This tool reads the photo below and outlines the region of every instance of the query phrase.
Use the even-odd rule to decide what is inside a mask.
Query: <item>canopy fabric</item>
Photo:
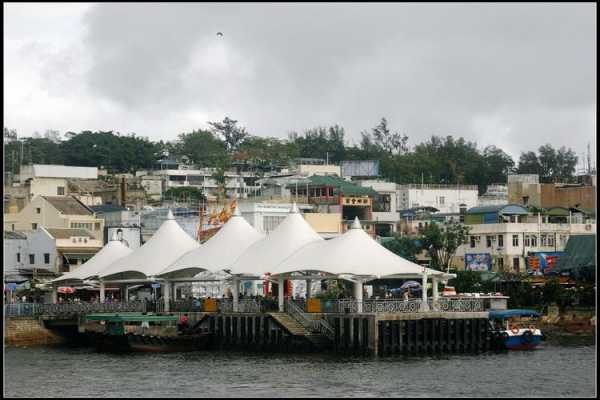
[[[235,213],[223,226],[217,233],[206,242],[197,248],[186,253],[165,269],[158,274],[159,277],[170,279],[192,277],[203,271],[215,272],[230,268],[234,261],[251,245],[264,237],[251,226],[241,215],[239,208],[235,208]]]
[[[541,317],[541,314],[533,310],[523,309],[514,309],[510,310],[489,310],[489,319],[502,319],[506,318],[519,316],[532,317]]]
[[[388,250],[373,239],[363,230],[357,217],[354,222],[352,228],[341,236],[327,241],[320,241],[311,243],[303,247],[278,264],[272,275],[286,274],[294,272],[307,271],[319,271],[339,276],[348,274],[357,278],[364,277],[420,277],[425,273],[429,275],[443,275],[442,272],[423,267],[398,256]]]
[[[554,269],[557,272],[567,272],[576,276],[590,276],[595,274],[596,266],[596,253],[597,255],[596,235],[571,235],[569,238],[565,248],[565,254],[559,258]]]
[[[86,262],[74,271],[64,274],[50,282],[57,282],[75,280],[81,281],[96,277],[100,271],[104,270],[117,260],[130,254],[134,251],[118,240],[117,234],[115,232],[108,243],[102,249]]]
[[[312,228],[304,219],[299,212],[295,202],[290,212],[286,218],[267,236],[251,245],[247,250],[242,253],[231,266],[230,271],[231,275],[236,275],[261,278],[264,274],[273,272],[278,264],[293,253],[299,249],[310,243],[324,241]]]
[[[184,231],[175,220],[171,210],[169,210],[167,219],[154,234],[150,240],[127,256],[120,259],[115,262],[109,267],[99,273],[101,279],[106,281],[128,279],[145,279],[156,275],[184,254],[194,249],[199,247],[199,244]]]

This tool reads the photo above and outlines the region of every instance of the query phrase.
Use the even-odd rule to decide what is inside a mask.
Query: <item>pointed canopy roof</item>
[[[109,242],[98,252],[86,262],[74,271],[64,274],[51,282],[57,282],[73,280],[83,280],[93,278],[97,276],[99,272],[103,270],[119,259],[131,254],[134,251],[122,243],[118,238],[115,231]]]
[[[267,236],[251,245],[247,250],[240,255],[232,265],[230,269],[230,274],[252,277],[261,277],[266,273],[273,272],[278,264],[287,257],[302,247],[313,242],[322,242],[323,240],[304,219],[300,213],[295,203],[294,203],[290,212],[286,218]]]
[[[105,280],[138,279],[144,279],[156,275],[184,254],[196,248],[200,245],[188,235],[179,225],[175,220],[171,210],[169,210],[167,219],[154,234],[150,240],[129,255],[118,260],[109,267],[100,273],[99,277]]]
[[[239,208],[236,208],[234,214],[215,235],[199,247],[186,253],[168,267],[162,271],[158,275],[164,278],[185,278],[192,277],[203,271],[219,272],[218,271],[230,268],[234,261],[251,245],[264,237],[251,226],[241,215]]]
[[[367,234],[361,227],[357,217],[350,230],[341,236],[330,240],[311,243],[303,247],[278,264],[272,275],[276,275],[304,271],[318,271],[338,276],[348,275],[352,277],[400,277],[404,278],[413,277],[421,277],[424,271],[423,267],[396,255],[385,248]],[[426,267],[425,272],[429,275],[443,275],[443,273]]]

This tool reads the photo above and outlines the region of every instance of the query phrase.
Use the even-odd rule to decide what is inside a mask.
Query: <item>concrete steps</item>
[[[320,348],[324,348],[331,344],[329,339],[325,336],[319,333],[315,333],[308,330],[292,317],[286,313],[276,313],[274,312],[269,314],[292,335],[299,336],[303,337],[310,342],[316,347]]]

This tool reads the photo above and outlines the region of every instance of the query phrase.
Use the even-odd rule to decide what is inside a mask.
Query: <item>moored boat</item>
[[[533,310],[519,309],[511,310],[489,310],[489,318],[494,326],[493,332],[498,346],[505,349],[512,350],[528,350],[535,349],[545,338],[541,330],[536,327],[534,321],[542,316]]]
[[[91,314],[85,317],[87,321],[98,321],[105,329],[94,329],[88,331],[98,351],[107,352],[170,352],[189,351],[203,349],[208,345],[210,337],[209,333],[198,328],[186,330],[185,332],[176,332],[172,326],[179,318],[172,315],[163,315],[129,313],[125,314]]]

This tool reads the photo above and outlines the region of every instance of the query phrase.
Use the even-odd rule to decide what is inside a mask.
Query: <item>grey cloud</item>
[[[516,154],[546,142],[577,146],[571,138],[594,141],[595,120],[590,125],[589,110],[596,105],[596,9],[592,4],[512,4],[508,5],[456,4],[157,4],[145,4],[101,4],[92,8],[85,19],[87,30],[84,43],[92,63],[85,80],[91,93],[113,102],[127,114],[136,114],[139,126],[123,127],[157,139],[174,139],[173,131],[163,131],[167,119],[186,112],[202,115],[229,115],[238,119],[254,134],[277,136],[319,124],[342,124],[353,140],[385,115],[397,129],[407,133],[415,143],[435,134],[462,135],[483,145],[495,144]],[[229,63],[220,64],[219,54],[227,54]],[[567,127],[572,127],[569,139],[563,137]],[[225,34],[220,40],[215,35],[218,30]],[[200,127],[207,121],[197,120]]]

